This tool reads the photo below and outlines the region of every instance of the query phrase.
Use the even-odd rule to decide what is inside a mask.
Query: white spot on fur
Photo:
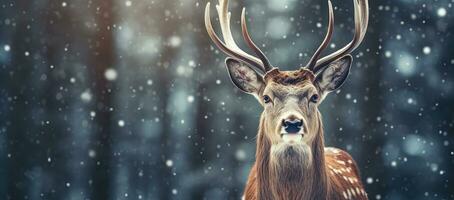
[[[344,180],[348,181],[348,178],[345,176],[343,176]]]
[[[350,188],[351,192],[354,197],[356,196],[356,192],[355,192],[354,188]],[[358,195],[359,195],[359,194],[358,193]]]
[[[343,190],[343,195],[345,199],[349,199],[346,192],[344,191]]]
[[[360,191],[359,187],[356,187],[356,191],[358,195],[362,194],[361,189]]]
[[[340,153],[340,151],[338,149],[330,147],[325,148],[326,151],[329,151],[336,154]]]
[[[348,199],[351,199],[352,195],[349,189],[347,189]]]
[[[345,162],[340,160],[336,160],[336,162],[338,162],[340,164],[345,165],[346,163]]]

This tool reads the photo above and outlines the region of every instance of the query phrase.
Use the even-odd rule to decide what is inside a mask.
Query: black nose
[[[299,133],[303,124],[302,120],[296,119],[291,119],[293,120],[288,119],[284,119],[282,122],[282,125],[286,132],[289,133]]]

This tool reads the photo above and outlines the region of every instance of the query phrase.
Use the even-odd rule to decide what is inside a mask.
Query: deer
[[[263,108],[257,134],[255,161],[250,171],[243,195],[243,199],[252,200],[307,200],[368,199],[367,194],[362,183],[357,165],[351,155],[345,151],[332,147],[325,147],[322,117],[318,107],[330,92],[337,90],[343,85],[350,71],[353,58],[350,54],[361,44],[367,30],[369,14],[368,13],[368,0],[353,0],[355,29],[353,39],[345,46],[322,58],[319,57],[329,44],[333,34],[334,24],[334,15],[332,3],[328,0],[328,27],[325,37],[306,65],[296,70],[290,71],[284,71],[272,65],[266,56],[253,41],[248,31],[245,8],[242,9],[241,20],[241,32],[246,45],[254,52],[256,56],[251,55],[240,49],[234,40],[230,27],[231,14],[228,9],[228,0],[220,0],[216,7],[223,39],[217,35],[212,25],[210,11],[210,2],[206,4],[204,22],[209,36],[215,45],[228,56],[225,61],[226,68],[233,84],[242,91],[255,97]]]

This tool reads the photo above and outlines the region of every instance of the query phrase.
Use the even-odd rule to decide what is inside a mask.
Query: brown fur
[[[304,146],[286,144],[279,156],[271,153],[273,149],[282,144],[273,144],[267,136],[265,123],[266,113],[262,113],[259,127],[256,154],[256,161],[250,172],[244,194],[245,199],[250,200],[310,200],[314,199],[319,200],[328,199],[332,200],[341,199],[368,199],[364,191],[356,165],[350,155],[343,151],[329,147],[325,152],[323,129],[320,112],[316,111],[313,115],[315,122],[311,128],[315,135],[313,140],[307,146],[310,153],[304,151]],[[313,73],[303,70],[287,72],[280,72],[276,69],[269,72],[265,77],[266,82],[272,82],[284,85],[303,85],[313,81]]]
[[[319,130],[318,136],[312,145],[314,163],[310,170],[306,172],[290,171],[289,174],[283,176],[294,177],[286,180],[276,176],[271,169],[273,167],[270,163],[270,151],[271,145],[263,133],[262,125],[259,130],[257,145],[256,161],[251,170],[245,190],[244,195],[246,200],[264,200],[273,199],[277,200],[326,199],[334,200],[338,199],[351,199],[366,200],[368,199],[363,187],[356,164],[349,154],[339,149],[335,149],[325,152],[322,126]],[[355,195],[350,191],[354,189]],[[344,165],[338,162],[344,162]]]
[[[280,70],[276,68],[268,72],[264,77],[264,78],[266,82],[270,81],[284,85],[296,85],[303,84],[305,80],[309,80],[312,82],[315,78],[314,74],[310,71],[303,68],[299,70],[295,71],[280,71]]]

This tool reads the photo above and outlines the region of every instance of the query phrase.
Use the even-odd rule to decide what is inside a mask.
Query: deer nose
[[[289,133],[293,133],[295,134],[300,132],[301,128],[303,125],[303,121],[299,119],[283,119],[282,122],[282,127],[284,128],[285,132]]]

